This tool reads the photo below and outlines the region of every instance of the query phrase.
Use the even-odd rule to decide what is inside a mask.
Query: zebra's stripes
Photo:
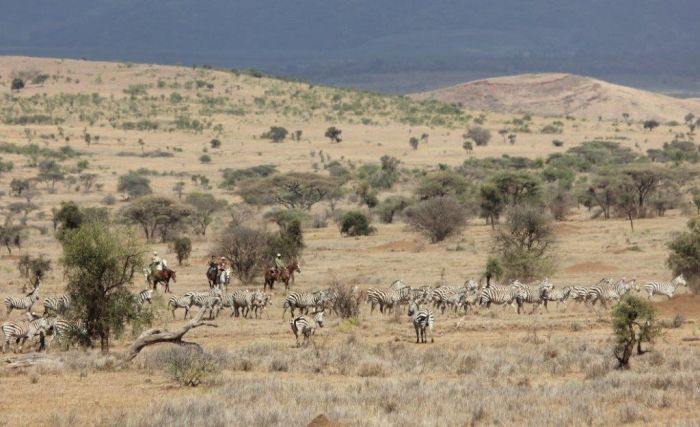
[[[633,288],[638,289],[635,278],[628,282],[625,278],[623,278],[617,282],[615,282],[611,279],[604,279],[600,282],[589,289],[589,292],[587,298],[593,306],[599,300],[603,306],[607,307],[607,301],[619,301],[621,297],[627,293]]]
[[[3,346],[3,354],[10,344],[10,341],[14,339],[17,347],[14,352],[22,352],[22,347],[26,341],[31,339],[41,333],[45,333],[50,326],[47,319],[43,317],[27,320],[7,321],[0,325],[0,330],[2,330],[5,340]]]
[[[46,297],[43,302],[44,308],[44,315],[55,314],[63,314],[70,308],[71,304],[71,299],[69,294],[65,294],[55,297]]]
[[[677,290],[679,286],[687,286],[687,283],[682,274],[676,277],[670,282],[662,282],[652,281],[643,286],[648,295],[648,299],[651,299],[652,296],[656,294],[661,295],[665,295],[668,299],[672,298]]]
[[[518,302],[518,288],[513,286],[502,286],[491,284],[483,289],[479,295],[478,304],[487,306],[485,307],[489,309],[491,304],[507,305],[506,304],[513,306],[513,304]]]
[[[528,303],[535,304],[530,314],[534,313],[543,304],[547,310],[547,300],[548,294],[554,287],[548,279],[545,279],[536,287],[523,284],[516,280],[511,286],[518,289],[517,296],[517,302],[518,304],[517,311],[519,315],[523,303]]]
[[[254,293],[253,293],[246,289],[238,289],[224,299],[224,306],[232,308],[231,317],[235,316],[238,317],[241,313],[246,319],[249,313],[252,308],[252,304]]]
[[[396,305],[400,305],[403,303],[410,303],[412,292],[410,287],[405,286],[398,289],[386,289],[370,288],[367,292],[367,300],[371,305],[371,314],[373,311],[375,306],[379,304],[380,312],[384,314],[387,309],[393,309]]]
[[[323,326],[323,321],[324,311],[316,312],[312,322],[303,315],[294,318],[290,323],[292,331],[295,336],[297,346],[299,346],[299,340],[300,336],[303,336],[306,345],[314,334],[317,327],[322,328]]]
[[[51,347],[54,340],[58,340],[59,342],[67,347],[72,339],[76,338],[85,337],[87,336],[87,329],[83,321],[79,321],[73,322],[61,317],[57,317],[50,321],[53,335],[49,344]]]
[[[175,319],[175,311],[180,308],[182,308],[185,310],[185,314],[184,319],[186,319],[190,309],[193,303],[193,296],[184,295],[186,296],[179,297],[173,296],[169,299],[168,303],[168,307],[172,314],[173,319]]]
[[[272,295],[267,293],[257,291],[253,293],[252,304],[252,308],[255,318],[262,317],[262,313],[266,311],[267,306],[272,306]],[[268,316],[269,319],[269,313]]]
[[[146,303],[152,304],[153,291],[154,290],[150,289],[140,291],[138,294],[133,295],[133,303],[136,308],[140,310]]]
[[[294,310],[299,309],[304,314],[306,314],[310,308],[318,306],[322,299],[322,293],[317,291],[312,293],[292,292],[287,295],[283,304],[283,319],[285,318],[286,312],[289,308],[292,316],[294,316]]]
[[[561,302],[565,305],[567,300],[570,296],[572,292],[573,287],[566,287],[560,288],[553,289],[549,291],[547,297],[547,301],[556,302],[557,308]],[[587,290],[586,293],[587,295]]]
[[[409,308],[408,314],[410,317],[416,333],[416,343],[426,343],[427,341],[428,330],[431,336],[431,342],[435,342],[432,336],[432,330],[434,322],[434,316],[432,311],[428,309],[419,309],[418,305],[414,301]]]
[[[31,293],[27,294],[25,297],[19,297],[9,296],[4,299],[4,303],[6,307],[7,311],[7,315],[9,316],[13,309],[22,310],[26,310],[27,313],[30,313],[32,307],[35,302],[39,300],[39,288],[40,287],[36,286]]]

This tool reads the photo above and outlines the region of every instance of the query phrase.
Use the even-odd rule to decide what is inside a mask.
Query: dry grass
[[[304,425],[321,412],[345,425],[447,425],[492,424],[601,425],[655,423],[694,425],[698,418],[699,346],[682,338],[697,335],[698,298],[684,295],[657,304],[670,327],[649,354],[633,359],[630,372],[613,372],[610,354],[610,326],[605,310],[590,311],[573,303],[533,316],[516,316],[511,309],[497,308],[464,317],[451,314],[437,316],[434,345],[413,345],[413,330],[404,311],[382,317],[361,304],[359,317],[343,320],[329,315],[311,347],[296,349],[287,321],[281,319],[282,292],[277,289],[267,319],[230,319],[227,311],[216,321],[220,328],[199,328],[187,337],[203,346],[221,370],[197,388],[181,387],[163,371],[165,349],[148,349],[126,368],[118,368],[119,356],[131,339],[130,333],[114,341],[113,355],[103,356],[93,350],[50,351],[62,359],[64,367],[16,372],[0,366],[0,398],[6,425]],[[119,114],[119,122],[144,115],[164,123],[177,115],[168,98],[174,91],[186,98],[179,107],[214,124],[200,133],[185,129],[143,131],[115,128],[103,117],[91,125],[79,117],[80,105],[54,112],[67,120],[60,127],[72,147],[83,151],[102,188],[89,193],[76,192],[74,185],[59,184],[53,194],[41,187],[28,223],[51,230],[50,209],[67,199],[85,206],[101,205],[106,196],[117,196],[113,209],[124,206],[115,190],[118,175],[143,167],[149,170],[153,191],[167,195],[178,180],[186,182],[185,193],[196,189],[189,177],[201,174],[210,180],[215,195],[237,204],[238,197],[217,187],[223,168],[275,163],[280,171],[310,171],[331,159],[358,164],[377,161],[384,154],[396,156],[405,168],[433,168],[439,163],[458,166],[464,159],[461,124],[425,126],[403,124],[395,119],[399,107],[393,104],[369,126],[353,115],[328,118],[333,89],[317,88],[323,105],[312,113],[288,110],[294,92],[309,86],[186,68],[44,59],[0,58],[0,87],[8,90],[7,77],[16,69],[37,68],[53,76],[43,87],[29,87],[16,96],[28,100],[32,95],[97,94],[110,100],[100,107],[90,106],[84,113]],[[343,239],[334,225],[304,229],[305,253],[293,290],[322,289],[332,280],[361,287],[386,286],[398,278],[409,284],[461,283],[481,275],[491,239],[490,227],[474,221],[459,234],[440,244],[430,244],[403,224],[377,224],[376,235]],[[668,277],[665,242],[685,225],[687,217],[676,210],[658,218],[639,220],[633,233],[624,220],[591,220],[583,209],[556,227],[560,260],[553,282],[558,286],[596,282],[603,275],[637,277],[639,282]],[[650,133],[605,121],[566,121],[563,132],[564,148],[552,147],[550,134],[520,134],[514,147],[501,141],[495,132],[514,116],[489,113],[484,125],[495,135],[489,146],[476,148],[474,157],[509,155],[535,158],[566,149],[596,137],[613,138],[638,152],[660,147],[675,130],[664,125]],[[195,236],[189,264],[176,266],[174,253],[164,244],[151,243],[177,270],[176,294],[208,288],[203,276],[214,238],[230,218],[227,213],[215,221],[206,237]],[[55,267],[42,284],[42,296],[60,294],[65,284],[59,264],[60,246],[52,235],[33,230],[21,253],[46,254]],[[27,144],[27,128],[34,143],[56,150],[66,144],[64,138],[44,139],[41,135],[58,134],[58,125],[0,125],[0,142]],[[3,250],[0,259],[0,296],[21,294],[23,284],[16,271],[17,251],[10,256]],[[303,130],[302,141],[273,144],[258,137],[273,124]],[[14,171],[0,175],[3,188],[13,179],[37,174],[26,156],[3,154],[3,159],[15,162]],[[201,97],[225,97],[227,105],[246,108],[246,115],[202,110]],[[157,298],[156,327],[173,328],[182,323],[163,310],[166,299]],[[132,102],[123,91],[135,83],[150,84],[149,98]],[[122,157],[119,152],[141,153],[137,140],[144,139],[146,152],[170,152],[174,157]],[[343,143],[331,144],[322,135],[330,124],[343,128]],[[183,86],[197,78],[214,82],[212,93]],[[412,151],[408,145],[409,137],[429,133],[429,142]],[[89,147],[82,141],[83,129],[101,138]],[[208,166],[197,161],[205,146],[213,160]],[[277,107],[256,105],[255,98],[275,99]],[[260,221],[262,211],[244,215],[249,224]],[[539,129],[552,120],[534,117],[532,129]],[[411,184],[400,182],[395,193],[410,194]],[[221,150],[208,147],[213,136],[223,141]],[[327,206],[320,206],[311,214],[326,215]],[[0,107],[15,108],[5,97]],[[78,158],[63,163],[73,168]]]

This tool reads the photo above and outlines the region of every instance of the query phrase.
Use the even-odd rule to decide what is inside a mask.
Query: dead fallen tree
[[[207,308],[205,305],[198,312],[194,318],[178,329],[172,332],[155,328],[144,331],[129,348],[125,357],[124,362],[128,362],[136,357],[142,349],[148,346],[159,343],[171,343],[186,346],[191,346],[196,348],[202,350],[199,344],[192,342],[183,341],[183,337],[192,329],[202,326],[218,327],[212,323],[201,321]]]

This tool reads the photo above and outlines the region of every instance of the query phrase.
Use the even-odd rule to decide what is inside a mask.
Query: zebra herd
[[[461,286],[428,286],[410,287],[399,279],[386,288],[370,288],[363,292],[356,285],[352,290],[352,297],[358,305],[364,296],[372,315],[377,307],[382,314],[398,311],[405,304],[416,333],[416,342],[426,342],[435,322],[434,309],[443,314],[448,310],[466,313],[495,305],[512,306],[520,315],[526,303],[532,305],[531,314],[553,302],[564,304],[571,300],[590,306],[600,305],[606,307],[631,291],[646,292],[649,299],[655,295],[662,295],[670,299],[680,287],[688,285],[682,274],[668,282],[652,281],[640,288],[635,280],[604,278],[592,286],[579,286],[555,287],[547,278],[531,286],[516,280],[507,285],[488,284],[483,287],[474,280],[468,280]],[[50,335],[49,348],[54,340],[68,344],[69,338],[87,334],[86,325],[64,317],[73,305],[69,294],[43,298],[44,314],[38,317],[31,309],[40,298],[38,283],[31,292],[22,297],[7,296],[4,300],[8,317],[14,309],[26,311],[26,319],[8,320],[0,325],[4,336],[3,353],[14,339],[17,352],[29,340]],[[231,309],[231,317],[260,318],[272,304],[272,295],[258,290],[237,289],[230,294],[215,286],[207,292],[190,291],[180,297],[172,296],[167,305],[174,320],[176,309],[185,309],[185,320],[193,306],[208,310],[210,318],[217,317],[224,308]],[[290,325],[298,344],[301,337],[307,344],[318,328],[323,326],[324,313],[334,313],[339,296],[338,289],[328,288],[311,292],[296,291],[287,294],[282,303],[283,320],[289,310],[292,317]],[[154,291],[149,289],[133,295],[133,304],[139,310],[147,304],[151,305]]]

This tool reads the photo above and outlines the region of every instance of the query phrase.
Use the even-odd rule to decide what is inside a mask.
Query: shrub
[[[670,253],[666,261],[667,265],[672,269],[675,275],[683,274],[688,283],[690,288],[697,292],[699,290],[700,276],[700,218],[694,218],[689,220],[687,225],[688,231],[679,234],[667,245],[670,251]]]
[[[341,133],[342,135],[342,130],[339,129],[334,126],[328,127],[325,133],[324,136],[328,138],[333,142],[338,143],[342,141],[340,137]]]
[[[117,199],[111,194],[108,194],[103,198],[102,203],[108,206],[112,206],[112,205],[116,204]]]
[[[553,140],[552,142],[553,146],[558,147],[562,147],[564,145],[564,141],[558,140]]]
[[[377,205],[374,211],[379,217],[380,221],[383,223],[392,223],[396,214],[403,211],[409,204],[409,200],[403,197],[399,196],[394,196],[386,199]]]
[[[266,132],[261,135],[261,138],[265,139],[269,139],[276,143],[282,142],[286,138],[288,134],[288,130],[283,127],[273,126]]]
[[[333,309],[340,317],[345,319],[350,318],[358,318],[360,313],[360,309],[358,296],[352,286],[339,283],[341,282],[334,281],[329,286],[335,293],[336,297],[334,301]]]
[[[204,154],[199,157],[199,161],[202,163],[210,163],[212,159],[211,158],[208,154]]]
[[[267,264],[268,258],[268,243],[271,237],[267,232],[239,225],[227,229],[220,237],[217,243],[216,252],[224,256],[230,261],[233,275],[245,284],[250,283],[254,277],[263,271]]]
[[[150,180],[146,177],[142,175],[131,172],[129,174],[120,176],[118,182],[117,191],[125,193],[129,199],[136,198],[151,194],[152,190],[150,186]]]
[[[612,310],[612,323],[617,345],[614,348],[614,354],[619,364],[618,367],[622,369],[627,369],[636,344],[637,347],[637,354],[644,354],[641,346],[642,342],[652,342],[654,338],[660,334],[660,328],[656,321],[656,310],[651,302],[639,297],[627,293],[621,300]]]
[[[339,222],[341,235],[352,236],[356,236],[369,235],[374,233],[376,229],[370,225],[370,221],[367,215],[359,211],[349,211],[342,215]]]
[[[468,129],[467,133],[463,135],[465,139],[470,139],[474,141],[477,146],[486,146],[491,138],[491,134],[489,130],[481,127],[473,127]]]
[[[216,149],[220,148],[221,144],[221,141],[218,139],[212,139],[210,142],[210,144],[211,148]]]
[[[192,243],[190,238],[186,237],[178,237],[173,242],[173,247],[176,253],[178,265],[182,265],[182,262],[189,258],[192,250]]]
[[[433,197],[407,209],[405,212],[408,223],[417,230],[426,235],[433,243],[442,241],[449,236],[461,230],[466,222],[466,213],[463,207],[453,198],[448,196],[442,197]]]
[[[183,386],[196,387],[206,380],[210,375],[218,371],[219,367],[212,356],[203,352],[199,349],[188,347],[174,347],[165,352],[162,363],[163,368],[173,380]]]

